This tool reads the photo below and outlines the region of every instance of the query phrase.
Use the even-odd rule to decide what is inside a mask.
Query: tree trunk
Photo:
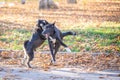
[[[21,0],[21,4],[25,4],[25,1],[27,0]]]
[[[58,8],[56,4],[55,4],[53,0],[39,0],[39,9],[48,9],[52,8],[53,9],[57,9]]]
[[[21,4],[25,4],[25,0],[21,0]]]
[[[77,3],[77,0],[67,0],[68,3],[75,4]]]

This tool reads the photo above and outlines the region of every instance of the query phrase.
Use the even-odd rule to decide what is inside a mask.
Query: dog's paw
[[[21,60],[20,65],[25,65],[25,61],[23,60]]]
[[[67,52],[71,52],[71,51],[68,47],[66,48],[65,48]]]
[[[50,64],[48,65],[55,65],[53,66],[57,65],[56,61],[51,60]]]

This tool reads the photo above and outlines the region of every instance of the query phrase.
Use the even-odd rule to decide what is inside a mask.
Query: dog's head
[[[38,19],[37,24],[36,26],[41,29],[43,30],[43,29],[45,25],[50,24],[45,20],[39,20]]]
[[[42,34],[43,35],[47,38],[50,36],[54,35],[55,31],[55,23],[51,23],[53,24],[48,24],[44,26]]]

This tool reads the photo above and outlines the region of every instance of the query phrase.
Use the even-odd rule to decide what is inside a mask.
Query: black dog
[[[45,25],[49,24],[51,23],[49,23],[45,20],[38,20],[38,22],[34,31],[30,40],[26,40],[24,43],[24,48],[23,46],[24,50],[24,54],[25,52],[24,57],[22,64],[26,64],[29,68],[31,68],[30,63],[30,61],[32,61],[34,57],[34,52],[36,49],[38,47],[43,44],[43,43],[46,39],[45,36],[42,35],[42,32]],[[63,37],[68,35],[72,35],[72,32],[66,32],[61,34]]]
[[[26,40],[24,43],[24,54],[25,52],[24,57],[22,64],[26,63],[26,59],[27,61],[27,65],[30,69],[31,68],[30,63],[30,61],[32,61],[34,57],[34,52],[36,49],[38,47],[43,44],[43,42],[47,39],[41,34],[43,30],[42,31],[42,27],[43,27],[48,24],[50,24],[45,20],[38,20],[36,27],[34,31],[30,40]]]
[[[44,25],[44,29],[42,33],[48,40],[49,45],[52,57],[52,62],[55,63],[56,59],[55,61],[55,56],[58,51],[58,50],[60,46],[60,45],[64,46],[67,51],[70,52],[71,52],[71,51],[66,44],[64,44],[62,40],[64,36],[65,34],[66,36],[66,33],[62,33],[58,28],[57,29],[54,22],[53,24],[49,24],[45,26]],[[76,33],[72,32],[67,32],[72,35],[76,35]]]

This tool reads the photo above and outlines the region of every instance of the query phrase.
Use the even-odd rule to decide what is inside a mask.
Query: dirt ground
[[[56,58],[57,60],[57,61],[56,65],[51,65],[50,62],[50,55],[46,53],[35,53],[35,57],[33,61],[31,62],[32,68],[27,68],[26,66],[22,65],[21,66],[21,62],[23,55],[20,54],[23,52],[5,51],[7,52],[1,52],[0,65],[0,79],[3,80],[102,80],[120,80],[120,56],[116,54],[86,54],[88,53],[82,54],[75,54],[67,53],[61,54],[63,53],[58,53]],[[16,54],[17,52],[17,56]],[[20,55],[18,55],[19,53]],[[14,56],[11,56],[12,55]]]
[[[51,69],[48,71],[44,71],[40,69],[41,70],[32,69],[28,69],[24,67],[14,66],[6,66],[8,67],[4,67],[0,68],[0,80],[120,80],[120,71],[101,71],[87,72],[79,68],[63,68]]]

